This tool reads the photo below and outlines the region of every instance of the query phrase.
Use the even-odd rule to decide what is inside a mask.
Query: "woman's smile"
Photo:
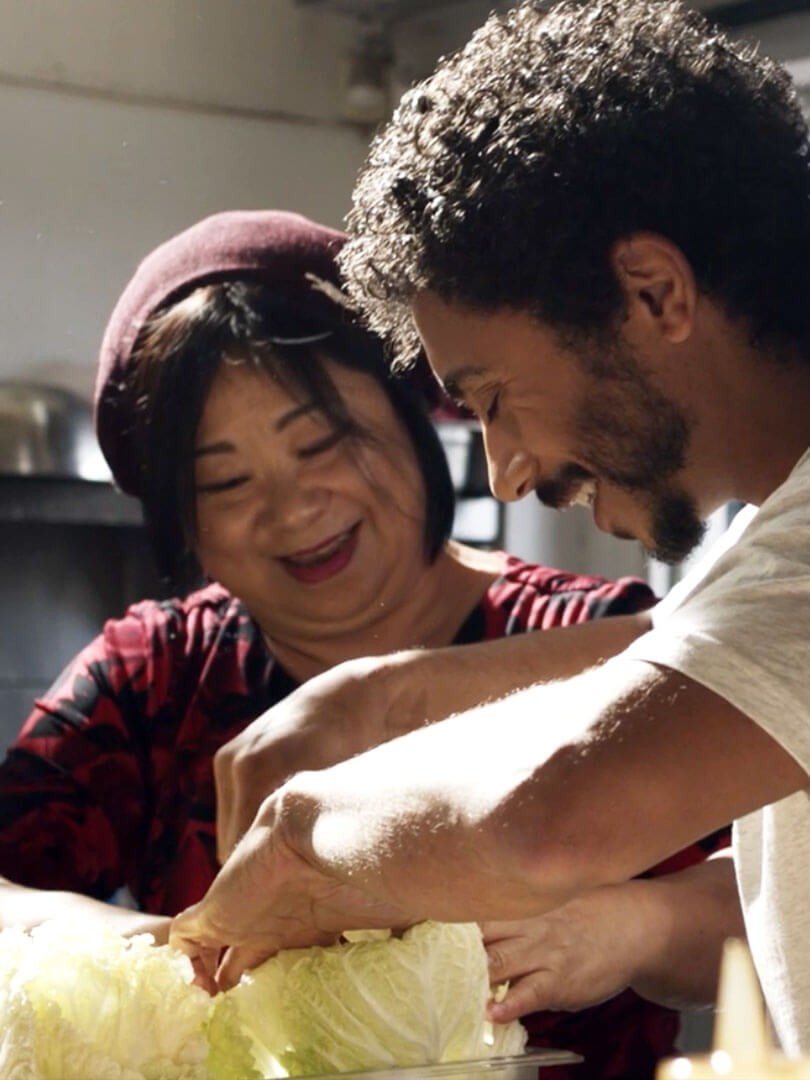
[[[360,524],[358,523],[347,530],[331,537],[315,547],[301,550],[291,555],[280,557],[279,561],[290,576],[300,583],[312,585],[331,579],[345,569],[353,559],[357,547]]]

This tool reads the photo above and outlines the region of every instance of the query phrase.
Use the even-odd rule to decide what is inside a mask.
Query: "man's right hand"
[[[411,650],[383,657],[347,661],[314,678],[256,720],[215,754],[214,765],[217,799],[217,854],[223,863],[252,822],[262,801],[299,771],[322,769],[357,754],[426,723],[427,699],[424,680],[417,677],[398,678],[405,669],[415,669],[426,655],[422,650]]]
[[[322,776],[300,775],[297,791],[291,785],[264,801],[251,828],[238,844],[202,899],[172,919],[169,944],[190,956],[198,984],[213,992],[234,986],[244,970],[254,967],[283,948],[333,943],[344,928],[389,928],[409,925],[419,919],[397,905],[378,898],[365,888],[353,888],[351,850],[346,859],[337,858],[334,868],[315,855],[312,846],[312,830],[325,809],[317,794]]]

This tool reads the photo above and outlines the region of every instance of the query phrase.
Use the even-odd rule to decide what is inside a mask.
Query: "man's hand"
[[[425,654],[416,649],[382,658],[366,658],[345,662],[311,680],[259,718],[215,754],[214,765],[217,799],[217,854],[222,863],[251,824],[262,801],[298,772],[325,768],[425,723],[426,698],[423,681],[417,678],[394,681],[404,666],[415,667]]]
[[[266,802],[201,905],[175,925],[175,941],[215,973],[220,949],[232,946],[255,957],[287,946],[311,944],[344,930],[408,925],[426,918],[450,921],[522,919],[551,911],[594,889],[624,881],[734,817],[807,786],[807,775],[762,729],[700,684],[640,662],[619,659],[573,678],[540,686],[406,734],[331,767],[298,774]],[[684,935],[703,925],[682,903],[668,906],[685,924]],[[679,956],[680,932],[661,936],[661,953]],[[695,962],[712,952],[698,933]],[[729,745],[735,745],[735,770],[726,769]],[[227,966],[220,973],[227,980],[243,961]],[[538,717],[555,717],[555,723],[538,723]]]
[[[254,967],[281,949],[334,942],[342,930],[352,928],[388,928],[408,925],[415,920],[398,907],[377,901],[366,892],[362,893],[315,860],[308,843],[316,813],[316,802],[308,797],[281,791],[264,802],[252,827],[236,847],[203,899],[177,916],[171,924],[170,944],[191,956],[199,983],[211,990],[233,987],[244,970]]]

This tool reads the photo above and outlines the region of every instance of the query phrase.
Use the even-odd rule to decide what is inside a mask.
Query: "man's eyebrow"
[[[465,385],[468,381],[486,374],[485,369],[477,366],[465,366],[453,370],[440,382],[446,394],[455,401],[463,402],[466,396]]]

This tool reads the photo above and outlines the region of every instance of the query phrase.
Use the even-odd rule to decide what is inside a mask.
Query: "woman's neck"
[[[335,638],[289,638],[276,634],[266,637],[269,648],[288,673],[300,683],[344,661],[355,657],[383,655],[412,647],[440,648],[451,644],[467,617],[502,571],[502,558],[496,554],[481,551],[450,541],[432,564],[424,569],[403,603],[391,610],[382,611],[376,619]]]

